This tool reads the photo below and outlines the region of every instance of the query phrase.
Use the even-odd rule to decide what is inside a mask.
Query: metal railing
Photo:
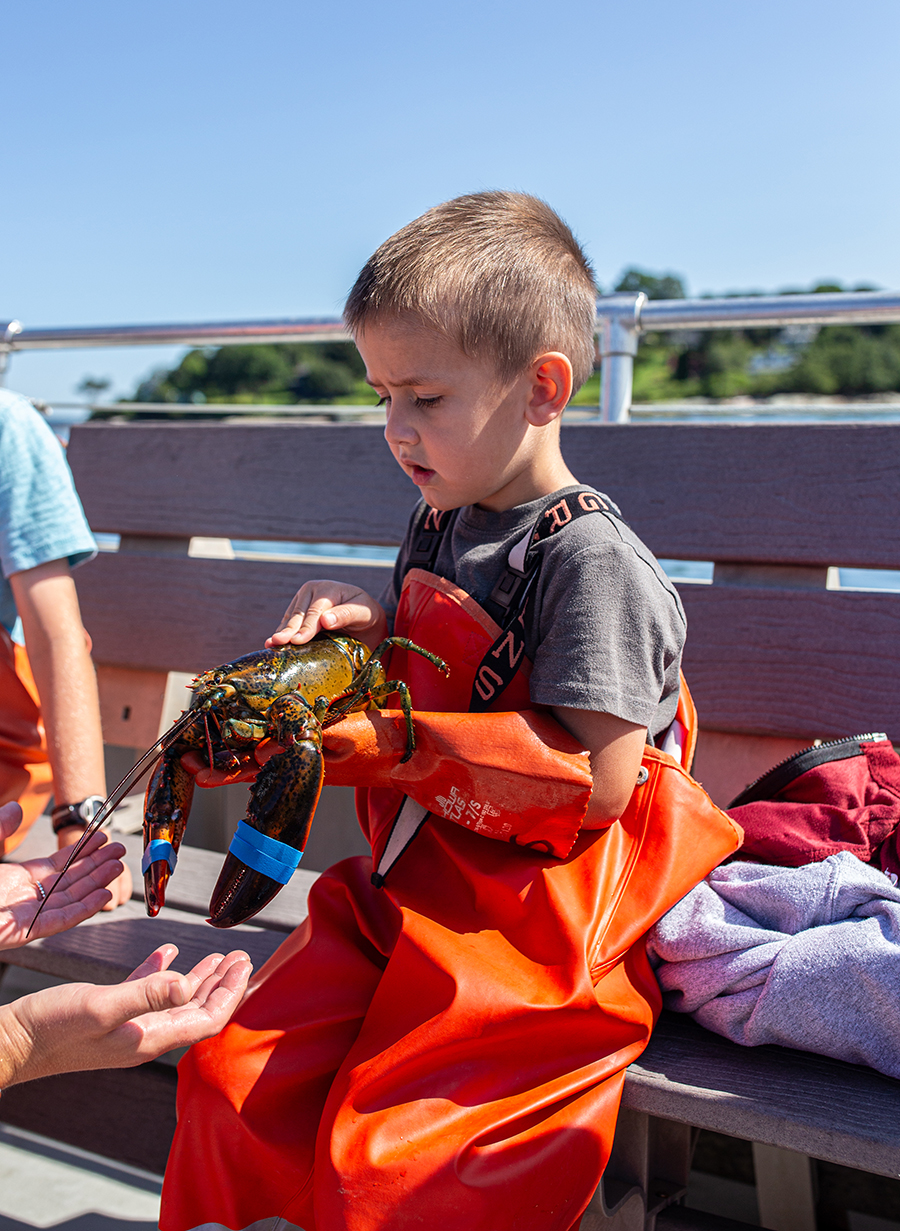
[[[597,301],[598,352],[601,360],[600,419],[605,422],[627,422],[631,404],[634,359],[642,332],[780,327],[790,325],[866,324],[900,322],[900,292],[864,292],[651,301],[640,292],[602,296]],[[38,329],[25,328],[17,320],[0,327],[0,373],[12,353],[29,350],[148,345],[218,346],[254,342],[329,342],[350,340],[340,318],[288,318],[279,320]]]
[[[900,322],[900,292],[831,293],[690,300],[649,300],[642,292],[605,296],[598,299],[599,354],[602,362],[601,375],[600,417],[603,422],[623,422],[628,421],[632,397],[633,365],[641,332],[781,327],[791,325],[866,324]]]

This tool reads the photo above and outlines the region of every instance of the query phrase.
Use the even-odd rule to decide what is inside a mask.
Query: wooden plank
[[[681,585],[680,590],[689,622],[683,668],[705,728],[765,735],[832,738],[869,731],[885,731],[894,741],[900,741],[900,595],[874,592],[762,590],[754,588]]]
[[[742,1222],[726,1217],[707,1213],[681,1206],[670,1206],[661,1211],[656,1217],[654,1231],[751,1231],[751,1227],[759,1225]]]
[[[171,968],[185,972],[210,953],[244,948],[257,970],[269,958],[284,938],[283,933],[246,924],[224,931],[211,928],[198,915],[165,907],[155,919],[147,918],[142,902],[131,900],[113,912],[101,912],[71,930],[49,938],[33,941],[22,948],[4,952],[4,962],[67,980],[109,984],[120,981],[162,943],[175,943],[180,951]]]
[[[900,1085],[868,1068],[777,1047],[743,1048],[703,1029],[683,1015],[664,1013],[643,1056],[627,1070],[622,1106],[653,1115],[790,1150],[828,1161],[895,1178],[900,1172]]]
[[[619,502],[628,520],[658,556],[685,559],[884,568],[900,568],[900,502],[892,498],[900,468],[900,430],[896,425],[574,424],[563,427],[563,453],[579,480],[599,486]],[[68,455],[92,526],[97,530],[170,536],[203,535],[237,538],[380,543],[399,543],[417,494],[392,459],[378,424],[97,424],[73,427]]]
[[[164,671],[142,671],[99,663],[97,669],[97,676],[104,743],[146,749],[159,737],[160,720],[166,695],[168,673]]]
[[[736,733],[715,731],[701,726],[691,773],[718,806],[724,808],[747,786],[776,764],[807,747],[810,741],[806,739],[745,735]]]
[[[752,1148],[760,1221],[761,1226],[777,1231],[817,1231],[816,1210],[815,1176],[811,1158],[806,1155],[772,1146],[754,1142]]]
[[[192,535],[248,539],[399,543],[418,493],[390,455],[380,425],[224,424],[146,423],[115,425],[97,423],[72,428],[68,455],[91,527],[99,531],[179,536]]]
[[[175,1127],[176,1072],[172,1066],[156,1062],[130,1069],[89,1071],[44,1078],[5,1090],[0,1101],[0,1121],[162,1176]],[[78,1218],[77,1225],[86,1225]]]
[[[880,729],[900,740],[900,596],[888,593],[825,591],[765,591],[756,587],[681,586],[690,625],[684,666],[704,727],[774,736],[830,737]],[[97,661],[154,670],[199,671],[260,647],[298,586],[318,573],[315,566],[240,561],[156,558],[111,554],[102,556],[76,573],[86,626],[93,637]],[[335,566],[330,573],[376,589],[387,579],[388,570]]]
[[[896,500],[900,467],[900,433],[896,426],[873,424],[716,424],[633,424],[598,427],[586,424],[563,428],[563,450],[573,474],[609,493],[620,504],[627,520],[657,555],[663,558],[885,568],[900,568],[900,501]]]
[[[197,673],[260,647],[278,623],[290,599],[305,581],[324,576],[351,581],[378,595],[390,578],[389,568],[275,563],[238,560],[153,557],[120,553],[104,553],[75,572],[84,623],[93,638],[95,661],[152,671],[180,671]]]

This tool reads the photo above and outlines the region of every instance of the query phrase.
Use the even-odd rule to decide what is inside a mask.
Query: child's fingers
[[[321,620],[322,625],[328,629],[348,628],[358,631],[364,631],[371,627],[373,620],[372,612],[369,607],[354,603],[346,603],[334,607],[322,613]]]
[[[278,629],[266,642],[267,648],[288,644],[304,644],[312,639],[321,628],[331,631],[344,628],[351,632],[366,631],[373,628],[381,613],[379,605],[367,594],[359,588],[331,581],[323,580],[305,583],[292,600]]]

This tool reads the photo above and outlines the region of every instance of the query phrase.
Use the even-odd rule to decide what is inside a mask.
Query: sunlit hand
[[[31,934],[31,939],[53,935],[73,926],[94,914],[112,899],[107,886],[123,873],[124,866],[121,861],[126,849],[120,844],[110,842],[104,833],[95,833],[87,842],[82,853],[51,895],[50,891],[71,851],[65,848],[46,858],[34,859],[19,864],[11,862],[0,864],[0,949],[15,948],[25,943],[27,933],[42,898],[39,885],[50,898]],[[21,822],[22,811],[16,803],[0,807],[0,839],[10,836]]]
[[[266,642],[266,648],[273,648],[290,643],[300,645],[310,641],[320,629],[327,632],[343,631],[364,643],[372,651],[389,634],[386,615],[379,603],[366,592],[350,584],[325,580],[306,582],[292,600],[277,631]]]
[[[105,911],[110,911],[130,900],[133,889],[133,883],[130,871],[126,864],[119,876],[109,883],[108,888],[111,896],[101,909]],[[64,828],[58,835],[60,849],[66,849],[70,852],[71,848],[83,835],[84,829],[78,826]]]
[[[148,957],[125,982],[110,987],[87,984],[68,984],[36,992],[0,1009],[0,1083],[8,1085],[56,1073],[103,1068],[129,1067],[154,1059],[168,1050],[189,1045],[220,1032],[243,997],[251,971],[250,958],[242,951],[207,956],[185,976],[167,969],[178,953],[177,946],[165,944]]]

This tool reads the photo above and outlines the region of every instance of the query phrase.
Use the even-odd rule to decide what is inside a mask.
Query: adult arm
[[[241,951],[209,955],[184,976],[166,969],[178,953],[175,945],[163,945],[147,958],[124,983],[108,987],[85,984],[67,984],[28,995],[0,1009],[0,1088],[57,1073],[103,1068],[130,1067],[155,1058],[173,1048],[186,1046],[220,1032],[243,997],[251,969],[249,957]]]
[[[40,699],[53,775],[55,797],[58,803],[76,803],[94,794],[105,798],[106,791],[97,683],[80,614],[76,590],[66,559],[57,559],[14,574],[9,579],[23,627],[30,663]],[[126,868],[111,889],[113,906],[129,899],[132,890],[130,875]],[[59,833],[60,848],[75,842],[83,831],[78,827],[69,827]]]

